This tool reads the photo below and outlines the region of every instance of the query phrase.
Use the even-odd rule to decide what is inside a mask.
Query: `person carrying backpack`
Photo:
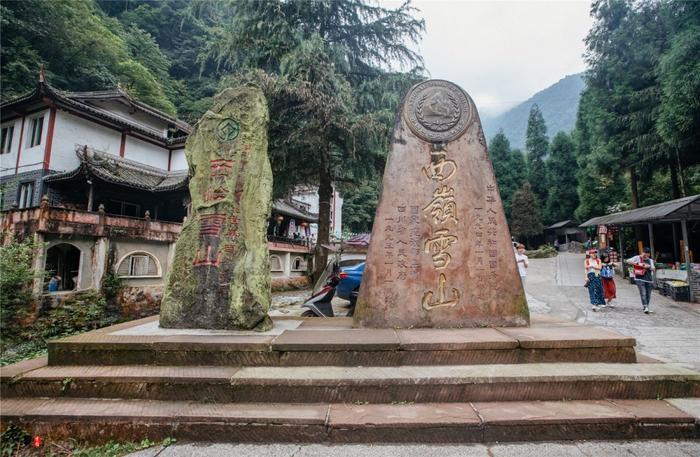
[[[616,285],[614,279],[614,264],[610,260],[610,256],[607,254],[602,254],[602,265],[601,274],[604,296],[608,307],[614,308],[613,300],[616,298]]]
[[[655,270],[654,260],[650,258],[650,250],[648,247],[643,249],[642,255],[638,255],[626,260],[626,264],[633,266],[633,275],[640,293],[641,300],[644,314],[654,313],[650,309],[651,292],[653,287],[653,273]]]

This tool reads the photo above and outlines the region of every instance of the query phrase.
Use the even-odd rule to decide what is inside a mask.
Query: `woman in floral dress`
[[[601,260],[598,257],[597,250],[593,249],[589,253],[585,261],[586,282],[593,311],[598,311],[600,308],[605,306],[604,293],[600,273],[602,266]]]

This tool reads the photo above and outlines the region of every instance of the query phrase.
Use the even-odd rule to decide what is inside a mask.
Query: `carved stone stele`
[[[269,119],[265,97],[259,89],[250,86],[225,90],[215,97],[214,104],[199,121],[186,143],[186,153],[192,176],[189,184],[192,208],[175,247],[174,260],[166,278],[166,288],[161,306],[160,326],[170,328],[197,328],[270,330],[272,322],[267,313],[271,301],[269,256],[267,246],[266,233],[271,207],[272,175],[267,153],[267,127]]]
[[[374,222],[365,270],[355,313],[355,323],[360,326],[401,328],[422,327],[448,328],[496,326],[529,326],[529,312],[516,264],[510,235],[476,107],[471,99],[461,88],[447,81],[431,80],[416,84],[405,97],[400,109],[384,174],[381,195]]]

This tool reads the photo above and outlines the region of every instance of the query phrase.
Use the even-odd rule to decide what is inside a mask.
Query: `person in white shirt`
[[[524,285],[527,274],[527,269],[529,265],[527,255],[524,254],[525,250],[525,246],[522,244],[517,244],[517,251],[515,255],[520,277],[523,284]]]
[[[651,292],[653,287],[653,282],[652,275],[655,270],[654,260],[650,258],[650,248],[644,248],[642,254],[638,255],[626,260],[626,264],[633,266],[633,274],[640,293],[643,311],[646,314],[654,313],[650,309]]]

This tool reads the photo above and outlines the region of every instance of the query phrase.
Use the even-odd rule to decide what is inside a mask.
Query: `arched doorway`
[[[47,250],[45,271],[50,275],[46,282],[48,286],[52,282],[52,278],[55,277],[53,281],[57,283],[57,291],[65,291],[77,289],[79,278],[80,261],[81,251],[73,245],[66,243],[62,243],[51,247]],[[49,291],[54,291],[52,287],[49,287]]]

